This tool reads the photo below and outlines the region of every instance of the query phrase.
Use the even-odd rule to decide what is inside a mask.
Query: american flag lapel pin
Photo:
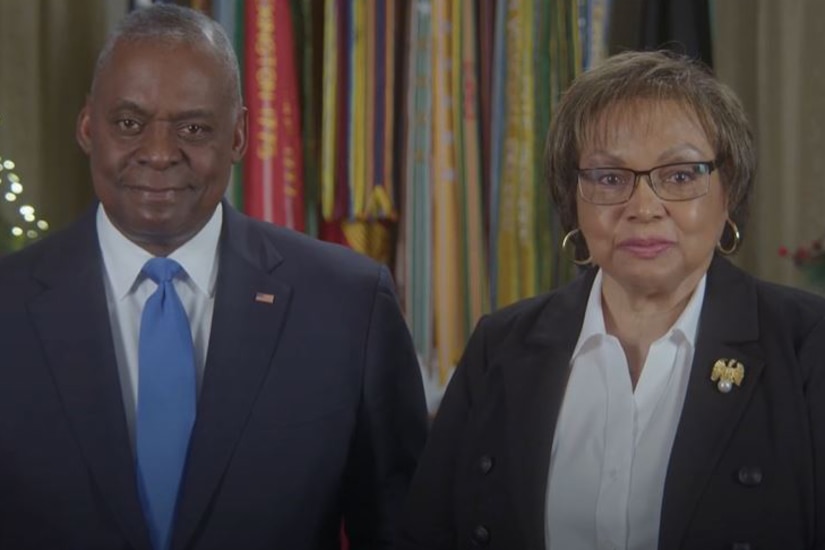
[[[269,304],[273,304],[275,300],[275,295],[273,294],[261,292],[256,292],[255,297],[255,301],[261,303]]]

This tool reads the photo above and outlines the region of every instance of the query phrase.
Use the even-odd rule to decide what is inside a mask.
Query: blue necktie
[[[157,289],[146,301],[141,320],[139,342],[139,371],[136,434],[138,489],[155,550],[166,550],[170,544],[176,504],[196,409],[196,384],[193,345],[188,318],[172,281],[184,269],[172,259],[158,257],[149,260],[141,271],[159,285]]]

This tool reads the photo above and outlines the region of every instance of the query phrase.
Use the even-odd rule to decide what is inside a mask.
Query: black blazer
[[[250,219],[224,205],[217,287],[206,367],[173,536],[174,550],[337,549],[341,517],[345,517],[353,548],[388,548],[397,514],[426,436],[426,409],[416,356],[386,269],[351,251]],[[92,211],[71,228],[0,261],[0,548],[13,550],[149,550],[149,540],[135,486],[134,461],[127,430],[109,322],[94,215]],[[255,301],[256,292],[275,294],[274,304]]]
[[[825,300],[797,290],[758,281],[721,258],[715,258],[709,271],[686,398],[670,458],[662,505],[659,550],[695,549],[780,550],[825,549]],[[409,494],[398,550],[435,550],[485,548],[504,550],[540,550],[544,548],[545,494],[554,429],[595,271],[590,271],[561,290],[513,305],[480,321],[446,392]],[[710,378],[713,363],[720,358],[738,359],[747,369],[742,385],[723,395]]]

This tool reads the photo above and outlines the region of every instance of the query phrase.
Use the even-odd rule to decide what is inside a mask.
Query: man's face
[[[139,40],[117,44],[108,62],[101,68],[95,85],[78,119],[77,138],[82,149],[89,155],[94,189],[114,225],[131,240],[155,255],[167,255],[195,235],[212,216],[228,185],[232,164],[242,158],[246,145],[246,113],[232,101],[231,77],[212,50],[204,46],[158,41]]]

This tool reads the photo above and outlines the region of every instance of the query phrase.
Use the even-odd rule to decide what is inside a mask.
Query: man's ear
[[[235,126],[233,134],[232,155],[232,160],[236,163],[241,161],[246,151],[248,142],[248,111],[246,107],[241,107],[240,111],[236,117]]]
[[[90,103],[88,95],[84,106],[78,114],[76,125],[76,139],[80,147],[87,155],[90,154],[91,148],[91,133],[90,110]]]

